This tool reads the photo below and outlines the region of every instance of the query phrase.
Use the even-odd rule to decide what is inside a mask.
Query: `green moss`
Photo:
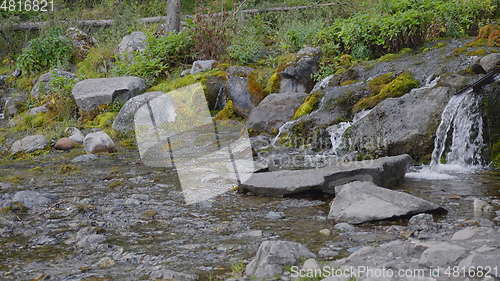
[[[384,86],[389,83],[395,79],[395,76],[393,72],[390,72],[383,74],[376,77],[368,81],[368,86],[371,95],[377,95]]]
[[[419,86],[419,81],[414,78],[410,73],[404,72],[395,79],[382,87],[379,94],[369,96],[362,99],[355,104],[352,111],[357,112],[363,110],[372,108],[382,101],[388,98],[392,98],[399,97],[409,92],[410,90]]]
[[[116,189],[121,187],[125,184],[123,180],[115,180],[108,184],[108,188],[112,189]]]
[[[280,76],[278,72],[274,72],[276,73],[273,73],[267,82],[266,89],[265,87],[265,92],[270,93],[279,93],[280,89],[281,76]]]
[[[481,38],[476,40],[475,40],[466,44],[465,46],[468,47],[483,47],[488,46],[488,39],[485,39]]]
[[[481,49],[478,49],[468,52],[467,53],[468,56],[484,56],[488,54],[488,50],[487,52],[484,48],[479,48]]]
[[[345,86],[357,83],[358,82],[360,81],[357,80],[347,80],[342,82],[341,81],[340,86]]]
[[[84,124],[85,127],[94,128],[107,128],[111,127],[112,124],[118,113],[116,112],[105,112],[96,116],[93,120],[89,121]]]
[[[295,120],[301,117],[310,113],[317,108],[318,105],[321,100],[323,94],[319,93],[315,93],[308,96],[307,96],[303,103],[295,112],[291,120]]]
[[[15,214],[26,213],[28,210],[29,209],[20,202],[12,202],[10,205],[0,208],[0,215]]]
[[[234,110],[233,104],[232,100],[228,100],[230,101],[227,101],[223,109],[217,113],[215,117],[213,118],[216,120],[225,120],[237,118],[237,116]]]
[[[456,48],[453,52],[454,55],[457,56],[465,53],[466,51],[467,53],[467,47],[458,47],[460,48]]]
[[[377,59],[378,62],[385,62],[392,61],[401,57],[400,56],[399,54],[388,53]]]
[[[269,91],[274,86],[268,87],[269,82],[274,74],[274,70],[267,68],[262,69],[257,69],[251,72],[248,77],[248,82],[247,86],[253,102],[256,104],[260,103],[270,92]]]
[[[60,174],[71,174],[76,172],[80,170],[77,166],[69,164],[63,164],[65,165],[61,165],[58,170]]]
[[[20,184],[22,182],[23,178],[19,176],[3,176],[1,177],[0,178],[0,182],[7,182],[15,184]]]

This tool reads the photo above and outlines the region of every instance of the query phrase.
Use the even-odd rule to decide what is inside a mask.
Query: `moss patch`
[[[319,104],[323,95],[320,93],[315,93],[306,97],[305,101],[303,103],[295,112],[292,118],[292,120],[294,120],[298,119],[303,116],[308,114],[315,110]]]
[[[376,77],[368,81],[368,87],[370,91],[370,94],[375,95],[379,94],[381,89],[387,84],[394,80],[395,79],[395,75],[393,72],[389,72]]]
[[[340,86],[345,86],[354,84],[360,81],[356,80],[347,80],[342,82],[341,81]]]
[[[392,98],[399,97],[409,92],[410,90],[419,86],[419,81],[414,78],[410,73],[404,72],[395,79],[381,87],[380,92],[374,95],[373,94],[360,100],[354,105],[353,110],[355,112],[359,112],[359,111],[372,108],[382,101],[388,98]]]
[[[189,75],[182,77],[171,79],[164,81],[153,87],[148,90],[151,91],[161,91],[166,93],[183,87],[191,85],[198,82],[204,85],[210,77],[219,77],[227,80],[227,73],[223,71],[217,70],[210,70],[212,71],[198,73],[193,75]]]
[[[93,128],[97,127],[98,128],[107,128],[111,127],[112,124],[118,113],[116,112],[105,112],[98,115],[92,120],[85,123],[85,127]]]
[[[268,82],[277,79],[272,77],[275,75],[274,70],[267,68],[264,69],[257,69],[251,72],[248,77],[248,90],[251,96],[251,98],[254,104],[258,104],[269,94],[273,87],[274,82]]]
[[[468,47],[483,47],[488,45],[488,39],[486,39],[480,38],[466,44],[465,46]]]
[[[213,118],[216,120],[226,120],[238,118],[234,110],[233,103],[233,101],[231,100],[228,101],[227,101],[223,109],[217,113],[215,117]]]
[[[466,54],[469,56],[484,56],[488,54],[488,52],[483,48],[479,48],[481,49],[472,50],[474,51],[470,51]]]
[[[495,24],[491,24],[485,26],[480,29],[477,41],[483,40],[481,42],[486,44],[491,47],[500,47],[500,25]]]

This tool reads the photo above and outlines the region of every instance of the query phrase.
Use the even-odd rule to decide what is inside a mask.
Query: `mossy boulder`
[[[409,72],[404,72],[397,77],[393,80],[387,83],[382,85],[378,84],[377,85],[373,84],[369,86],[372,92],[371,95],[362,99],[355,104],[353,110],[354,112],[358,112],[362,110],[369,109],[374,107],[382,101],[388,98],[392,98],[399,97],[407,93],[411,90],[418,87],[420,83]],[[390,80],[389,75],[380,81],[385,82]],[[378,93],[376,92],[380,89]]]
[[[294,120],[298,119],[301,117],[310,113],[317,108],[321,99],[323,95],[320,91],[315,93],[311,94],[306,98],[304,102],[295,112],[293,117],[291,118]]]
[[[230,100],[228,101],[227,101],[223,109],[217,113],[215,117],[213,118],[216,120],[227,120],[234,119],[238,118],[233,106],[233,102]]]
[[[275,85],[275,81],[276,77],[273,69],[267,68],[257,69],[251,72],[248,76],[248,91],[251,97],[251,100],[254,105],[258,105],[262,100],[274,90],[276,90]]]
[[[315,48],[307,47],[302,49],[297,53],[295,62],[291,62],[280,73],[281,78],[280,87],[281,92],[303,92],[310,93],[314,86],[313,74],[319,70],[320,57],[321,53],[319,49]]]

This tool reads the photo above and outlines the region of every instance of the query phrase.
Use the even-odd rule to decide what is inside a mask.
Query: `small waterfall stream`
[[[327,128],[328,132],[330,135],[331,145],[332,143],[331,153],[336,156],[340,156],[340,152],[339,149],[343,143],[343,138],[342,138],[345,132],[354,124],[366,116],[372,111],[370,110],[365,110],[357,113],[354,117],[352,121],[348,122],[342,122],[340,123]]]
[[[440,165],[443,160],[448,164],[463,166],[482,166],[485,164],[482,155],[482,151],[485,145],[483,134],[483,126],[484,124],[480,107],[481,105],[481,97],[473,93],[472,88],[460,94],[452,97],[442,113],[441,122],[437,130],[431,164],[432,167]]]

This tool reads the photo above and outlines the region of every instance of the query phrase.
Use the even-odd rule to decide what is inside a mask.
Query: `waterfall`
[[[441,122],[436,133],[434,148],[432,155],[431,166],[440,165],[441,159],[445,156],[447,164],[454,164],[462,166],[480,166],[484,164],[482,156],[482,150],[485,145],[483,137],[483,121],[480,108],[481,104],[481,97],[474,94],[472,88],[464,92],[451,98],[444,110],[441,117]],[[451,136],[451,146],[447,145],[450,141]]]
[[[271,145],[274,146],[278,143],[280,137],[284,134],[289,132],[289,131],[298,120],[291,120],[293,121],[289,121],[284,124],[278,129],[278,133],[274,139],[272,140]]]
[[[364,110],[356,114],[351,122],[342,122],[332,126],[328,127],[327,130],[330,135],[331,145],[332,143],[331,153],[336,156],[339,156],[340,152],[338,151],[341,146],[343,143],[343,138],[342,138],[345,132],[354,124],[366,116],[372,111],[370,110]]]

